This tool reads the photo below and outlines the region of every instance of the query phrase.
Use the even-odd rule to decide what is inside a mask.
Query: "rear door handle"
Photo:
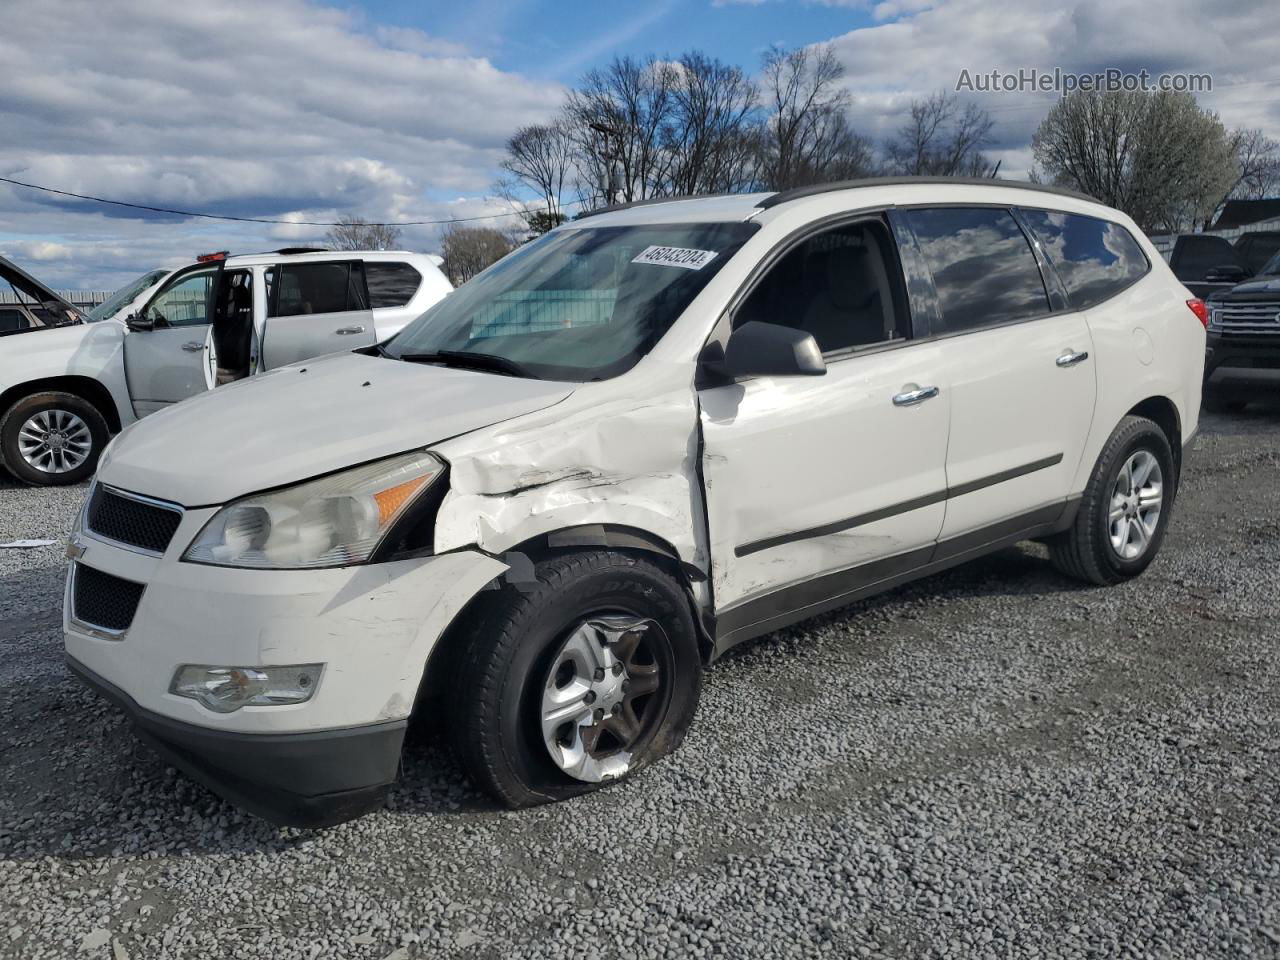
[[[937,396],[939,392],[939,388],[935,386],[927,386],[908,390],[894,396],[891,400],[895,406],[902,407],[916,405]]]
[[[190,341],[182,344],[182,350],[189,352],[201,352],[204,348],[204,343],[200,342]]]
[[[1055,364],[1059,367],[1064,368],[1073,366],[1089,359],[1089,352],[1077,352],[1070,350],[1056,358]]]
[[[338,328],[334,332],[338,335],[350,335],[359,334],[365,332],[365,327],[361,325],[356,325]]]

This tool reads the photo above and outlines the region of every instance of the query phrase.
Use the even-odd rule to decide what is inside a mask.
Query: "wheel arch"
[[[1175,403],[1169,397],[1158,395],[1144,399],[1127,411],[1126,416],[1141,416],[1153,421],[1159,426],[1169,442],[1174,462],[1176,474],[1180,482],[1182,466],[1182,433],[1181,416]]]
[[[73,374],[40,378],[19,383],[12,386],[0,393],[0,415],[23,398],[37,394],[52,391],[70,393],[93,405],[102,415],[107,422],[109,430],[114,434],[122,429],[121,417],[113,396],[107,387],[93,378]]]

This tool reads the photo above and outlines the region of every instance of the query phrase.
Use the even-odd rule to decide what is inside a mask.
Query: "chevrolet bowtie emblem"
[[[83,556],[88,546],[77,536],[72,536],[68,542],[66,550],[66,557],[71,560],[78,560]]]

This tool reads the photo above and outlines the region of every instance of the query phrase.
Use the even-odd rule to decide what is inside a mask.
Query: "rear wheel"
[[[1152,561],[1161,546],[1168,524],[1178,481],[1169,441],[1159,426],[1144,417],[1128,416],[1117,426],[1097,460],[1072,527],[1048,541],[1052,561],[1059,570],[1075,578],[1099,585],[1112,585],[1139,575]]]
[[[33,485],[58,485],[75,484],[93,475],[99,457],[109,438],[107,421],[95,406],[77,395],[60,391],[50,391],[23,397],[0,416],[0,460],[20,480]]]
[[[623,777],[677,748],[695,713],[701,685],[701,661],[692,614],[682,586],[659,566],[635,555],[593,550],[556,557],[536,564],[534,584],[507,585],[497,595],[482,595],[484,606],[468,627],[468,646],[458,659],[450,692],[453,746],[474,782],[509,806],[520,807],[570,797]]]

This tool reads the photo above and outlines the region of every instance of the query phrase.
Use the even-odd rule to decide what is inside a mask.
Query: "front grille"
[[[1212,327],[1225,333],[1254,334],[1280,334],[1280,301],[1274,302],[1229,302],[1213,305]]]
[[[86,625],[117,633],[127,630],[132,622],[145,588],[142,584],[120,578],[81,564],[76,564],[74,572],[73,593],[74,619]]]
[[[162,554],[166,550],[182,519],[182,511],[176,507],[168,507],[137,499],[99,484],[95,490],[88,510],[87,523],[88,529],[101,537],[152,552]]]

